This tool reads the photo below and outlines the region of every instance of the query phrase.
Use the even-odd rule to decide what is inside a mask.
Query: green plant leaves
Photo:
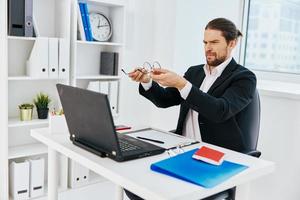
[[[34,98],[34,103],[37,109],[44,109],[48,108],[48,106],[51,101],[51,100],[48,95],[41,92],[38,94],[37,95],[35,99]]]

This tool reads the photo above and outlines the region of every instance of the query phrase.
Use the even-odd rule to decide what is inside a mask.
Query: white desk
[[[96,155],[78,147],[72,144],[67,135],[51,135],[48,128],[43,128],[39,129],[35,129],[31,131],[31,136],[48,146],[48,200],[58,200],[57,187],[57,171],[56,167],[57,161],[57,152],[58,152],[72,159],[118,185],[116,199],[123,199],[122,192],[123,187],[146,199],[164,200],[168,199],[177,200],[197,200],[250,181],[272,172],[275,168],[274,163],[249,156],[219,147],[212,146],[226,153],[226,160],[240,163],[249,166],[249,168],[219,185],[211,189],[206,189],[196,185],[171,177],[155,172],[150,170],[150,164],[169,157],[166,153],[150,157],[119,163],[107,158],[102,158]],[[196,148],[199,144],[187,147],[186,150]]]

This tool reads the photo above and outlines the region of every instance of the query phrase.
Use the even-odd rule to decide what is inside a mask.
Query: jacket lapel
[[[237,66],[237,64],[235,60],[233,58],[228,65],[224,70],[221,75],[222,76],[219,76],[210,88],[207,93],[211,94],[215,88],[216,88],[220,85],[233,73],[230,72],[234,71]]]
[[[199,89],[205,77],[205,73],[202,65],[200,68],[199,66],[199,71],[200,71],[199,73],[195,73],[195,77],[194,75],[192,82],[193,80],[194,85],[198,87]]]

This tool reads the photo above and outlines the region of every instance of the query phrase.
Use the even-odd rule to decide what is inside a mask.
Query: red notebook
[[[204,146],[203,146],[197,150],[193,155],[192,157],[195,159],[199,160],[212,164],[217,165],[221,165],[224,159],[224,153],[214,149]]]

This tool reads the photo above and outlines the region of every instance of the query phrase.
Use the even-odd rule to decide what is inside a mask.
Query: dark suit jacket
[[[180,112],[176,132],[178,134],[182,134],[184,123],[190,108],[199,113],[199,118],[198,118],[202,141],[230,149],[242,152],[247,151],[245,143],[245,136],[241,130],[238,123],[239,119],[237,117],[241,116],[250,102],[251,102],[256,89],[256,78],[254,74],[244,67],[236,63],[233,58],[231,61],[211,87],[207,93],[202,92],[199,88],[205,76],[203,65],[192,66],[187,71],[184,76],[193,86],[186,100],[183,99],[177,89],[171,87],[163,88],[153,81],[153,85],[149,90],[145,91],[141,84],[139,87],[139,93],[159,107],[165,108],[176,105],[180,105]]]

